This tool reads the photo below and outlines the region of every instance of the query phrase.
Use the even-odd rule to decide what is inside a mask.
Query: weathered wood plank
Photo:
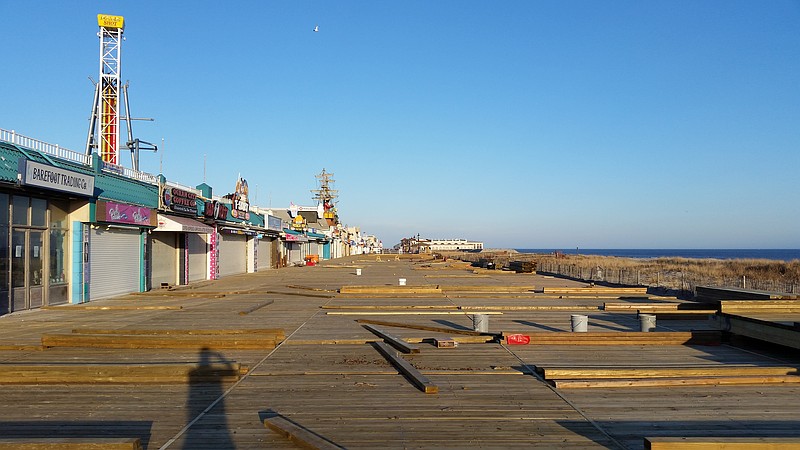
[[[797,367],[782,366],[768,367],[732,365],[715,365],[704,367],[598,367],[546,367],[537,366],[537,371],[541,373],[545,379],[597,379],[620,378],[651,378],[725,376],[741,376],[746,375],[751,376],[758,375],[762,376],[781,375],[798,375]]]
[[[389,344],[404,353],[419,353],[420,351],[419,347],[406,342],[400,338],[390,334],[376,327],[366,324],[362,324],[362,326],[371,332],[384,339]]]
[[[583,332],[579,333],[563,332],[538,332],[534,333],[516,332],[503,332],[503,337],[513,334],[524,334],[530,337],[530,345],[657,345],[684,345],[688,344],[701,345],[718,345],[721,340],[721,331],[709,330],[707,331],[673,332]]]
[[[775,376],[722,376],[700,377],[672,378],[617,379],[557,380],[547,381],[559,388],[611,388],[634,387],[668,387],[687,386],[756,385],[779,384],[800,384],[800,376],[793,375]]]
[[[222,364],[218,363],[205,365],[193,364],[66,364],[0,364],[0,384],[10,385],[55,384],[110,383],[116,384],[133,383],[174,383],[234,381],[247,372],[247,368],[237,363]]]
[[[449,328],[428,326],[394,322],[382,321],[367,319],[359,319],[355,321],[364,324],[369,324],[405,328],[444,333],[465,335],[472,336],[488,336],[491,334],[476,331],[464,330],[453,328]]]
[[[100,437],[84,438],[50,438],[46,437],[36,438],[4,438],[0,437],[0,450],[108,450],[142,450],[141,442],[139,438],[104,438]]]
[[[316,450],[341,450],[341,447],[297,424],[280,415],[272,414],[265,418],[263,422],[266,427],[304,448]]]
[[[402,373],[408,377],[411,382],[426,394],[434,394],[438,393],[438,387],[409,363],[403,359],[394,351],[383,342],[376,342],[372,345],[393,365]]]
[[[800,448],[800,438],[784,437],[695,437],[644,437],[644,445],[646,450],[763,450],[787,450]]]
[[[275,347],[277,340],[275,336],[267,334],[261,335],[171,335],[167,336],[153,335],[91,335],[69,334],[44,334],[41,338],[43,347],[80,347],[103,348],[132,349],[179,348],[202,349],[270,349]]]

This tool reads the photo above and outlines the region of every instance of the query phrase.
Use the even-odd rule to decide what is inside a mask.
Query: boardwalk
[[[72,439],[138,438],[145,449],[296,448],[298,444],[275,430],[281,429],[320,448],[626,448],[643,449],[645,436],[800,438],[800,386],[792,378],[800,365],[796,353],[725,345],[684,345],[657,340],[662,332],[680,333],[712,326],[706,318],[660,321],[650,341],[634,345],[612,342],[545,343],[545,336],[570,336],[570,314],[589,315],[589,336],[640,331],[635,313],[600,310],[605,302],[658,302],[666,299],[626,298],[637,296],[542,294],[541,288],[576,288],[582,283],[528,274],[474,273],[461,264],[402,259],[384,255],[323,262],[321,266],[283,269],[237,276],[173,291],[161,291],[0,317],[0,444],[29,442],[42,437]],[[387,360],[372,343],[382,340],[358,321],[373,321],[373,326],[416,347],[417,352],[400,354],[436,391],[428,394]],[[530,345],[510,345],[473,333],[472,313],[487,313],[490,333],[533,335]],[[711,382],[709,375],[674,378],[676,386],[648,385],[663,370],[685,373],[694,369],[720,374],[732,368],[737,375]],[[628,376],[602,379],[627,380],[628,386],[610,387],[586,382],[608,367],[638,369]],[[556,387],[556,369],[582,370],[577,376],[586,386]],[[765,381],[742,380],[744,367]],[[391,292],[400,278],[406,278],[407,291]],[[455,348],[437,348],[435,341],[457,341]],[[379,286],[349,292],[346,286]]]

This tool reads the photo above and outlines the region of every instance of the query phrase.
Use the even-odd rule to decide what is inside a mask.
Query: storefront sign
[[[195,193],[176,188],[165,187],[164,189],[162,198],[164,207],[169,210],[180,213],[195,215],[197,214],[196,197],[197,197]]]
[[[208,218],[220,220],[224,220],[227,218],[228,210],[228,206],[225,204],[215,200],[211,201],[205,202],[204,216]]]
[[[231,215],[235,218],[243,220],[250,220],[248,194],[249,190],[246,180],[240,177],[237,181],[235,191],[234,193],[229,195],[232,200],[232,204]]]
[[[92,196],[94,193],[94,176],[60,168],[20,158],[19,163],[19,172],[21,184],[86,196]]]
[[[157,217],[155,212],[150,208],[107,201],[98,200],[96,206],[96,220],[99,222],[105,222],[129,224],[143,226],[157,226]]]
[[[267,217],[267,229],[275,231],[280,231],[284,228],[282,222],[282,220],[278,217],[277,217],[269,215]]]

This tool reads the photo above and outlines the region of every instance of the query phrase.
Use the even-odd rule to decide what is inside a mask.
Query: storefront
[[[94,193],[94,176],[84,173],[50,165],[20,157],[16,177],[22,189],[0,192],[0,314],[69,302],[69,278],[70,225],[69,218],[71,200],[84,201]]]
[[[285,232],[285,238],[284,238],[287,251],[287,264],[292,265],[299,264],[304,262],[304,258],[307,254],[308,238],[302,233],[286,229]]]
[[[205,280],[209,275],[209,234],[214,233],[214,228],[196,220],[198,214],[197,201],[197,192],[168,185],[163,179],[160,186],[159,209],[165,213],[158,213],[158,226],[151,235],[150,246],[151,274],[150,278],[153,288],[187,284],[191,282]]]
[[[258,262],[257,267],[258,271],[263,271],[280,267],[280,240],[279,242],[280,233],[283,228],[282,220],[278,217],[270,215],[265,215],[266,230],[259,235],[257,255],[258,255]]]
[[[132,292],[144,291],[150,283],[146,276],[148,272],[145,264],[148,232],[157,226],[157,216],[154,210],[150,208],[117,202],[98,200],[96,204],[96,223],[91,224],[85,244],[89,250],[88,278],[89,282],[88,299],[92,300],[116,296]]]
[[[183,285],[191,282],[205,280],[208,276],[208,235],[215,232],[213,228],[189,217],[173,216],[158,213],[158,226],[151,235],[151,280],[153,289],[162,286]]]
[[[249,234],[255,235],[255,233],[232,227],[223,226],[219,228],[218,243],[218,274],[222,277],[237,274],[247,273],[248,269],[248,254],[247,250]]]

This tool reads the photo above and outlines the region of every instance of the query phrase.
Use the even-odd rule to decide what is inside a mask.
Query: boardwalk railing
[[[7,130],[0,128],[0,141],[5,141],[15,145],[31,149],[47,155],[85,165],[91,165],[91,155],[61,147],[57,144],[51,144],[16,133],[14,130]],[[102,170],[107,173],[112,173],[151,184],[158,184],[158,180],[156,176],[148,173],[138,171],[118,165],[103,162],[102,166]]]

